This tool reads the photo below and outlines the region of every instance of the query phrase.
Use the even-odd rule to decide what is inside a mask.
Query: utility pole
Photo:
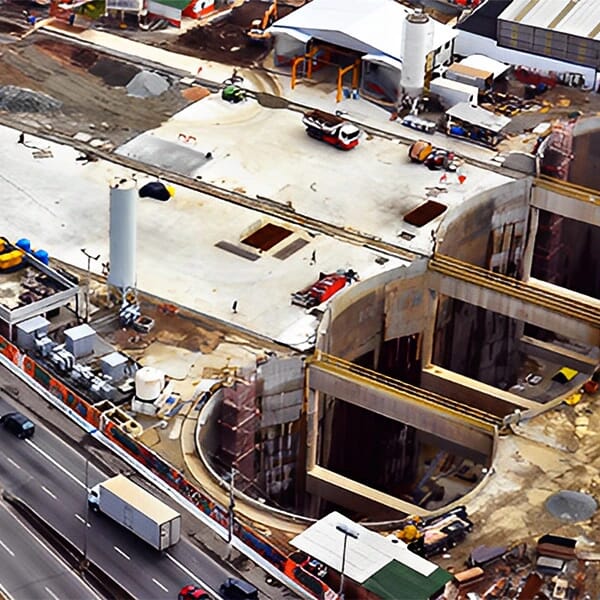
[[[228,520],[228,558],[230,559],[232,556],[233,548],[234,526],[234,518],[235,520],[234,511],[235,504],[234,489],[234,483],[236,471],[235,467],[232,465],[231,469],[229,493]]]
[[[89,319],[89,296],[90,292],[91,272],[91,262],[92,260],[96,261],[100,258],[100,254],[95,256],[87,252],[85,248],[82,248],[81,251],[87,258],[87,279],[85,297],[85,313],[84,322],[88,323]]]

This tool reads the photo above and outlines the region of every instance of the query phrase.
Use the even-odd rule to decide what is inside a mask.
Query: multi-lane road
[[[36,433],[33,439],[21,441],[0,427],[0,488],[19,498],[70,541],[81,549],[87,548],[87,556],[133,596],[150,600],[175,597],[182,586],[192,583],[204,587],[217,599],[218,588],[225,578],[232,575],[184,538],[166,553],[162,555],[104,516],[86,512],[86,461],[81,455],[33,418],[36,423]],[[39,541],[2,506],[0,513],[0,582],[13,598],[52,598],[54,593],[59,598],[93,598],[93,592],[78,580],[77,576],[41,545]],[[88,462],[88,486],[92,486],[109,476]],[[0,414],[14,410],[26,411],[0,395]],[[48,557],[41,561],[34,558],[40,554]],[[27,553],[31,565],[21,557]]]
[[[0,591],[17,600],[32,600],[39,599],[50,600],[100,598],[85,583],[74,574],[32,530],[4,505],[0,505]]]

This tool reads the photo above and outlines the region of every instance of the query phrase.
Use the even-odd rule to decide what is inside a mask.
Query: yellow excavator
[[[261,19],[257,19],[253,20],[250,27],[247,31],[247,35],[250,41],[253,42],[261,43],[265,42],[271,38],[271,34],[266,31],[278,17],[277,6],[277,0],[273,0],[269,6],[265,11]]]

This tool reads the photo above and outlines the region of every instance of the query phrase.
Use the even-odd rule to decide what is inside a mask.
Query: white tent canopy
[[[358,583],[362,583],[386,566],[390,561],[395,560],[426,577],[438,569],[437,565],[409,551],[404,543],[398,540],[394,544],[389,539],[358,524],[337,512],[332,512],[291,540],[290,544],[335,570],[341,573],[343,547],[345,534],[335,528],[340,525],[357,534],[357,538],[348,537],[345,557],[344,574]]]
[[[402,42],[405,18],[411,10],[393,0],[361,0],[361,2],[344,0],[314,0],[278,20],[270,30],[274,33],[285,32],[291,35],[290,30],[296,30],[322,41],[361,52],[386,55],[402,62]],[[455,38],[458,32],[452,28],[433,20],[432,47],[427,49],[428,52],[441,46]]]

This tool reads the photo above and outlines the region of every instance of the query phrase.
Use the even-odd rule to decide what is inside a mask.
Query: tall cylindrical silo
[[[416,10],[407,14],[404,25],[401,84],[405,93],[412,98],[418,97],[423,93],[425,77],[427,55],[430,50],[433,33],[433,24],[429,17],[421,10]]]
[[[121,178],[114,181],[110,188],[109,242],[110,250],[108,284],[113,286],[125,292],[136,287],[136,226],[137,188],[135,180]]]

